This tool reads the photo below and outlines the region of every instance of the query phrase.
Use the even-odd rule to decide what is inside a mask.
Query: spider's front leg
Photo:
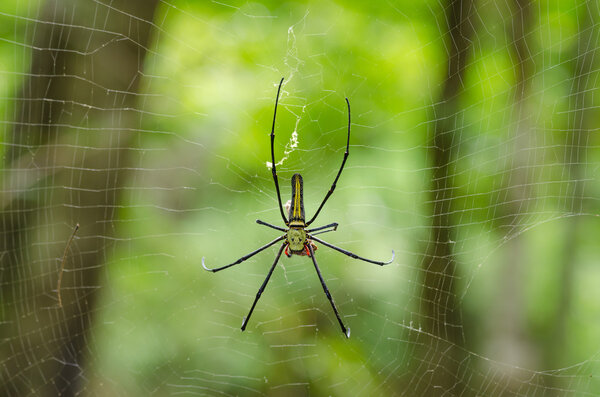
[[[247,316],[243,320],[241,330],[244,331],[252,314],[254,309],[264,290],[275,268],[285,246],[287,246],[287,243],[283,243],[280,248],[270,269],[263,283],[259,289],[257,293],[254,301]]]
[[[346,328],[340,316],[337,308],[322,276],[315,257],[313,249],[311,243],[307,242],[306,247],[313,262],[316,271],[321,283],[323,289],[330,303],[338,321],[342,331],[347,338],[351,337],[350,336],[350,328]]]
[[[285,246],[284,254],[289,258],[293,257],[292,256],[292,254],[293,253],[289,252],[288,247],[289,249],[289,244]]]

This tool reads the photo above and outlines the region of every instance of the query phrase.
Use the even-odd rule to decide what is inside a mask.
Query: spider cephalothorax
[[[287,234],[286,242],[289,248],[289,251],[293,254],[299,254],[305,251],[305,245],[307,241],[305,229],[301,227],[296,227],[288,229]],[[286,255],[287,253],[287,247],[286,249]]]
[[[284,78],[282,78],[277,92],[272,128],[270,136],[271,140],[271,169],[277,194],[280,213],[286,228],[273,225],[260,220],[255,221],[260,224],[285,233],[281,236],[230,264],[217,268],[207,268],[202,257],[202,266],[208,271],[216,272],[237,265],[278,242],[284,240],[264,281],[258,291],[248,314],[243,321],[241,329],[245,330],[247,324],[259,299],[267,284],[283,252],[290,258],[292,254],[309,256],[312,260],[323,289],[332,307],[343,333],[349,338],[351,329],[345,327],[341,319],[338,311],[319,269],[314,253],[317,248],[315,241],[353,258],[382,266],[391,263],[394,258],[394,251],[392,251],[392,259],[386,262],[370,260],[359,256],[351,252],[335,246],[313,236],[323,233],[337,230],[338,223],[334,223],[311,229],[306,229],[315,219],[334,190],[349,155],[349,145],[351,121],[349,100],[346,98],[348,110],[348,126],[346,150],[339,170],[331,187],[312,218],[306,223],[303,199],[303,181],[300,174],[294,174],[291,179],[292,189],[292,198],[289,202],[288,218],[284,213],[276,170],[274,151],[275,124],[279,94]]]

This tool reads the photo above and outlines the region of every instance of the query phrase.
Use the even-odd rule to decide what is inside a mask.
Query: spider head
[[[306,233],[303,227],[297,228],[291,227],[287,232],[287,243],[289,244],[289,248],[293,253],[302,252],[304,248],[306,241]]]

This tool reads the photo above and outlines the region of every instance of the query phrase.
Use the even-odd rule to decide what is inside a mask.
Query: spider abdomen
[[[291,227],[294,224],[305,226],[305,214],[303,202],[303,181],[302,177],[298,172],[291,177],[292,196],[291,203],[289,211],[289,222]]]

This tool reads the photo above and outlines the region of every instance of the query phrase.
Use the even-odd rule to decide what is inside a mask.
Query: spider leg
[[[334,229],[331,231],[335,231],[337,229],[338,223],[334,223],[336,222],[329,224],[324,226],[306,230],[307,233],[311,233],[317,231],[325,229],[332,227]]]
[[[273,119],[272,128],[270,136],[271,144],[271,153],[272,165],[271,169],[277,193],[280,212],[283,220],[286,225],[289,223],[284,213],[282,203],[279,185],[276,170],[276,166],[274,152],[275,125],[279,94],[281,89],[284,78],[282,78],[279,85],[277,93]]]
[[[316,235],[330,232],[335,231],[335,229],[331,229],[327,230],[321,231],[311,234],[313,235]]]
[[[285,235],[279,237],[263,246],[252,252],[240,258],[236,261],[230,264],[217,268],[208,268],[205,264],[203,256],[202,261],[202,265],[204,269],[208,271],[215,272],[231,267],[240,263],[248,259],[258,253],[273,245],[279,241],[283,240],[286,236]]]
[[[392,249],[392,257],[388,262],[370,260],[359,256],[351,252],[335,246],[322,240],[317,238],[311,235],[307,237],[337,251],[342,253],[355,259],[358,259],[367,262],[382,266],[389,264],[395,259],[395,253]]]
[[[282,254],[283,250],[287,243],[282,244],[268,273],[267,276],[258,291],[254,301],[247,316],[243,320],[242,327],[241,325],[241,330],[244,331],[250,318],[257,303],[260,298],[262,293],[266,287],[267,284],[274,270],[279,259]]]
[[[257,223],[271,228],[277,230],[284,232],[287,232],[287,229],[277,226],[270,224],[261,220],[258,220],[257,218],[256,223]]]
[[[347,159],[349,155],[349,144],[351,124],[351,120],[350,105],[348,99],[349,98],[345,98],[347,104],[348,110],[348,125],[347,144],[343,159],[341,166],[331,187],[314,215],[306,224],[307,226],[311,224],[316,218],[320,212],[323,207],[325,203],[332,194],[336,187],[336,184],[340,176],[345,165]]]
[[[350,329],[345,327],[340,317],[339,313],[331,295],[322,276],[316,260],[312,246],[308,243],[306,246],[310,252],[310,256],[313,262],[316,271],[319,278],[324,291],[332,307],[338,321],[345,336],[348,338],[350,337]]]

